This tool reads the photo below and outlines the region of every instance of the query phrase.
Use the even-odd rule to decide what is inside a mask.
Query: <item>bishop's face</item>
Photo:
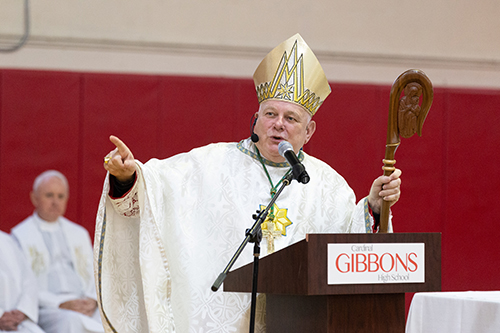
[[[259,137],[259,141],[255,144],[263,157],[273,162],[279,163],[285,161],[285,158],[280,155],[278,149],[279,143],[284,140],[292,144],[296,155],[302,147],[310,140],[317,126],[307,111],[299,105],[290,102],[275,100],[268,100],[261,103],[257,116],[257,120],[254,131]]]

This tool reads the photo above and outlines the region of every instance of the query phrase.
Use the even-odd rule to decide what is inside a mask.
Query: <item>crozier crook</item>
[[[395,81],[392,86],[390,94],[390,100],[385,158],[383,161],[384,165],[382,168],[385,176],[391,175],[395,169],[394,165],[396,162],[394,158],[396,150],[400,143],[400,136],[407,138],[412,136],[416,133],[421,136],[424,121],[428,113],[433,100],[433,91],[432,84],[428,77],[422,71],[415,69],[410,69],[401,74]],[[388,226],[390,203],[384,200],[380,214],[380,223],[379,232],[384,233],[388,232]],[[422,94],[422,101],[420,105],[420,97]],[[404,90],[404,94],[401,98],[401,96]]]

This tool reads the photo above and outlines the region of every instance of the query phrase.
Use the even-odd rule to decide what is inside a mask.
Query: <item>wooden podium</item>
[[[308,234],[306,239],[260,259],[259,266],[258,293],[266,293],[266,314],[267,332],[274,333],[312,332],[316,333],[361,332],[378,333],[405,332],[405,292],[441,291],[441,233],[389,233],[385,234]],[[327,250],[328,244],[357,243],[363,244],[380,243],[423,243],[425,247],[425,282],[421,283],[340,284],[327,284]],[[251,292],[252,286],[253,264],[248,264],[229,273],[224,281],[224,291],[235,292]]]

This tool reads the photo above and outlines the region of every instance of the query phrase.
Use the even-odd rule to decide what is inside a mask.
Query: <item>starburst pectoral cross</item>
[[[275,229],[275,223],[273,222],[264,222],[266,225],[266,229],[262,230],[263,235],[267,240],[267,253],[269,254],[274,253],[275,249],[274,244],[274,240],[277,238],[281,237],[281,231]]]
[[[270,254],[274,252],[275,250],[274,240],[282,236],[286,236],[286,227],[293,223],[288,219],[287,214],[287,208],[280,209],[275,203],[266,219],[262,224],[262,234],[267,240],[267,253]],[[260,208],[262,210],[266,208],[265,206],[261,205]]]

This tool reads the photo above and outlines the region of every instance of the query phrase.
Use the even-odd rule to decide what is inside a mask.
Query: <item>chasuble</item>
[[[133,188],[120,199],[111,199],[109,195],[110,185],[107,176],[103,189],[96,222],[95,251],[95,271],[101,314],[107,332],[248,332],[251,294],[239,293],[213,292],[210,288],[245,237],[245,230],[253,225],[252,215],[271,201],[271,182],[275,187],[289,169],[287,162],[278,164],[264,160],[265,169],[257,156],[254,144],[248,139],[238,143],[224,143],[212,144],[163,160],[153,159],[144,164],[136,160],[137,177]],[[268,254],[268,244],[278,251],[305,238],[306,233],[370,233],[374,222],[368,211],[367,200],[363,198],[357,205],[353,191],[339,174],[325,163],[301,151],[302,162],[310,176],[310,182],[304,185],[294,180],[279,196],[270,218],[264,224],[264,238],[261,243],[261,257]],[[253,244],[248,244],[232,269],[253,261]],[[256,332],[265,332],[265,309],[262,303],[257,305]]]

